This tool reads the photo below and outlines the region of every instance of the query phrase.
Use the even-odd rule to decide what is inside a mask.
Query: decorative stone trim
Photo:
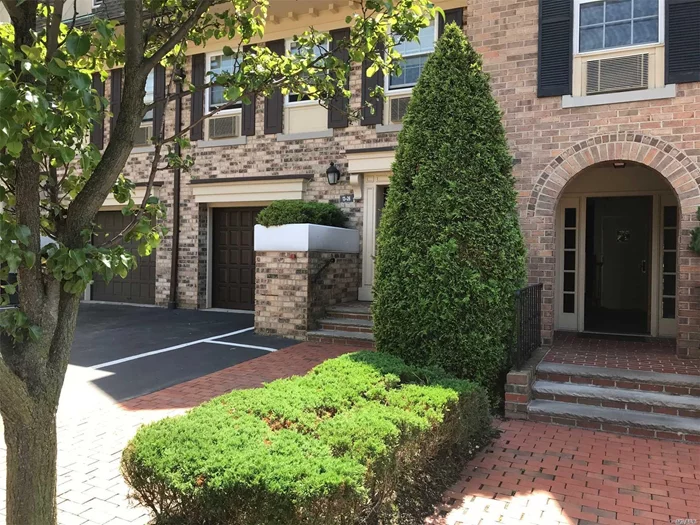
[[[677,285],[678,315],[677,355],[681,357],[700,357],[700,326],[697,322],[697,297],[700,290],[696,276],[700,271],[700,258],[689,250],[690,232],[700,224],[695,215],[700,203],[700,168],[686,153],[660,138],[633,132],[622,132],[595,136],[572,146],[561,153],[541,172],[531,192],[526,211],[531,228],[525,232],[530,248],[529,258],[530,268],[536,267],[539,271],[531,278],[544,284],[543,295],[543,341],[550,342],[553,336],[553,322],[555,279],[555,214],[558,202],[567,183],[586,168],[605,161],[625,161],[639,163],[653,169],[666,179],[676,195],[681,213],[680,228],[678,281]]]

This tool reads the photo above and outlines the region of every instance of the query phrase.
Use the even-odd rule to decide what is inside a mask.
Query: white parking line
[[[213,340],[236,335],[254,330],[254,327],[248,328],[212,337],[202,339],[165,348],[144,353],[123,358],[88,367],[92,369],[101,369],[146,357],[176,350],[201,343],[214,342]]]
[[[257,346],[238,343],[230,343],[223,341],[207,340],[209,341],[203,341],[206,343],[224,345],[236,347],[261,350],[271,352],[277,351],[277,349],[268,347]]]

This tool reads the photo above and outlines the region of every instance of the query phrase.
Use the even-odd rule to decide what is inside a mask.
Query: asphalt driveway
[[[67,395],[85,395],[85,385],[90,386],[100,396],[107,396],[114,401],[121,401],[146,394],[250,360],[296,343],[288,339],[255,335],[253,331],[253,314],[186,310],[173,310],[123,305],[102,304],[85,302],[81,306],[65,389]]]

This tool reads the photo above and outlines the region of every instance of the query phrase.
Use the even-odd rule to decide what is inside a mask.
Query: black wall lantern
[[[336,166],[334,162],[331,162],[329,167],[326,171],[327,178],[330,185],[335,185],[338,183],[340,176],[340,172]]]

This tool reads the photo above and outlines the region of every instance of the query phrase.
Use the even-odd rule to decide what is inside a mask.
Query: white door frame
[[[364,175],[363,233],[362,238],[362,280],[361,285],[358,291],[358,299],[362,301],[372,301],[372,291],[374,280],[374,266],[376,242],[377,224],[376,224],[378,197],[378,188],[384,186],[389,186],[390,180],[390,173],[369,173]]]
[[[650,336],[672,337],[676,335],[677,327],[677,319],[672,323],[667,320],[662,320],[661,295],[661,263],[663,255],[661,248],[663,206],[678,206],[676,198],[670,191],[656,191],[599,192],[583,193],[568,193],[559,200],[556,210],[556,258],[555,269],[556,273],[555,286],[555,330],[584,331],[586,266],[586,198],[600,197],[652,196],[652,235],[651,255],[649,271],[651,272],[650,295]],[[563,312],[564,246],[564,208],[577,207],[576,240],[575,314],[567,314]]]

